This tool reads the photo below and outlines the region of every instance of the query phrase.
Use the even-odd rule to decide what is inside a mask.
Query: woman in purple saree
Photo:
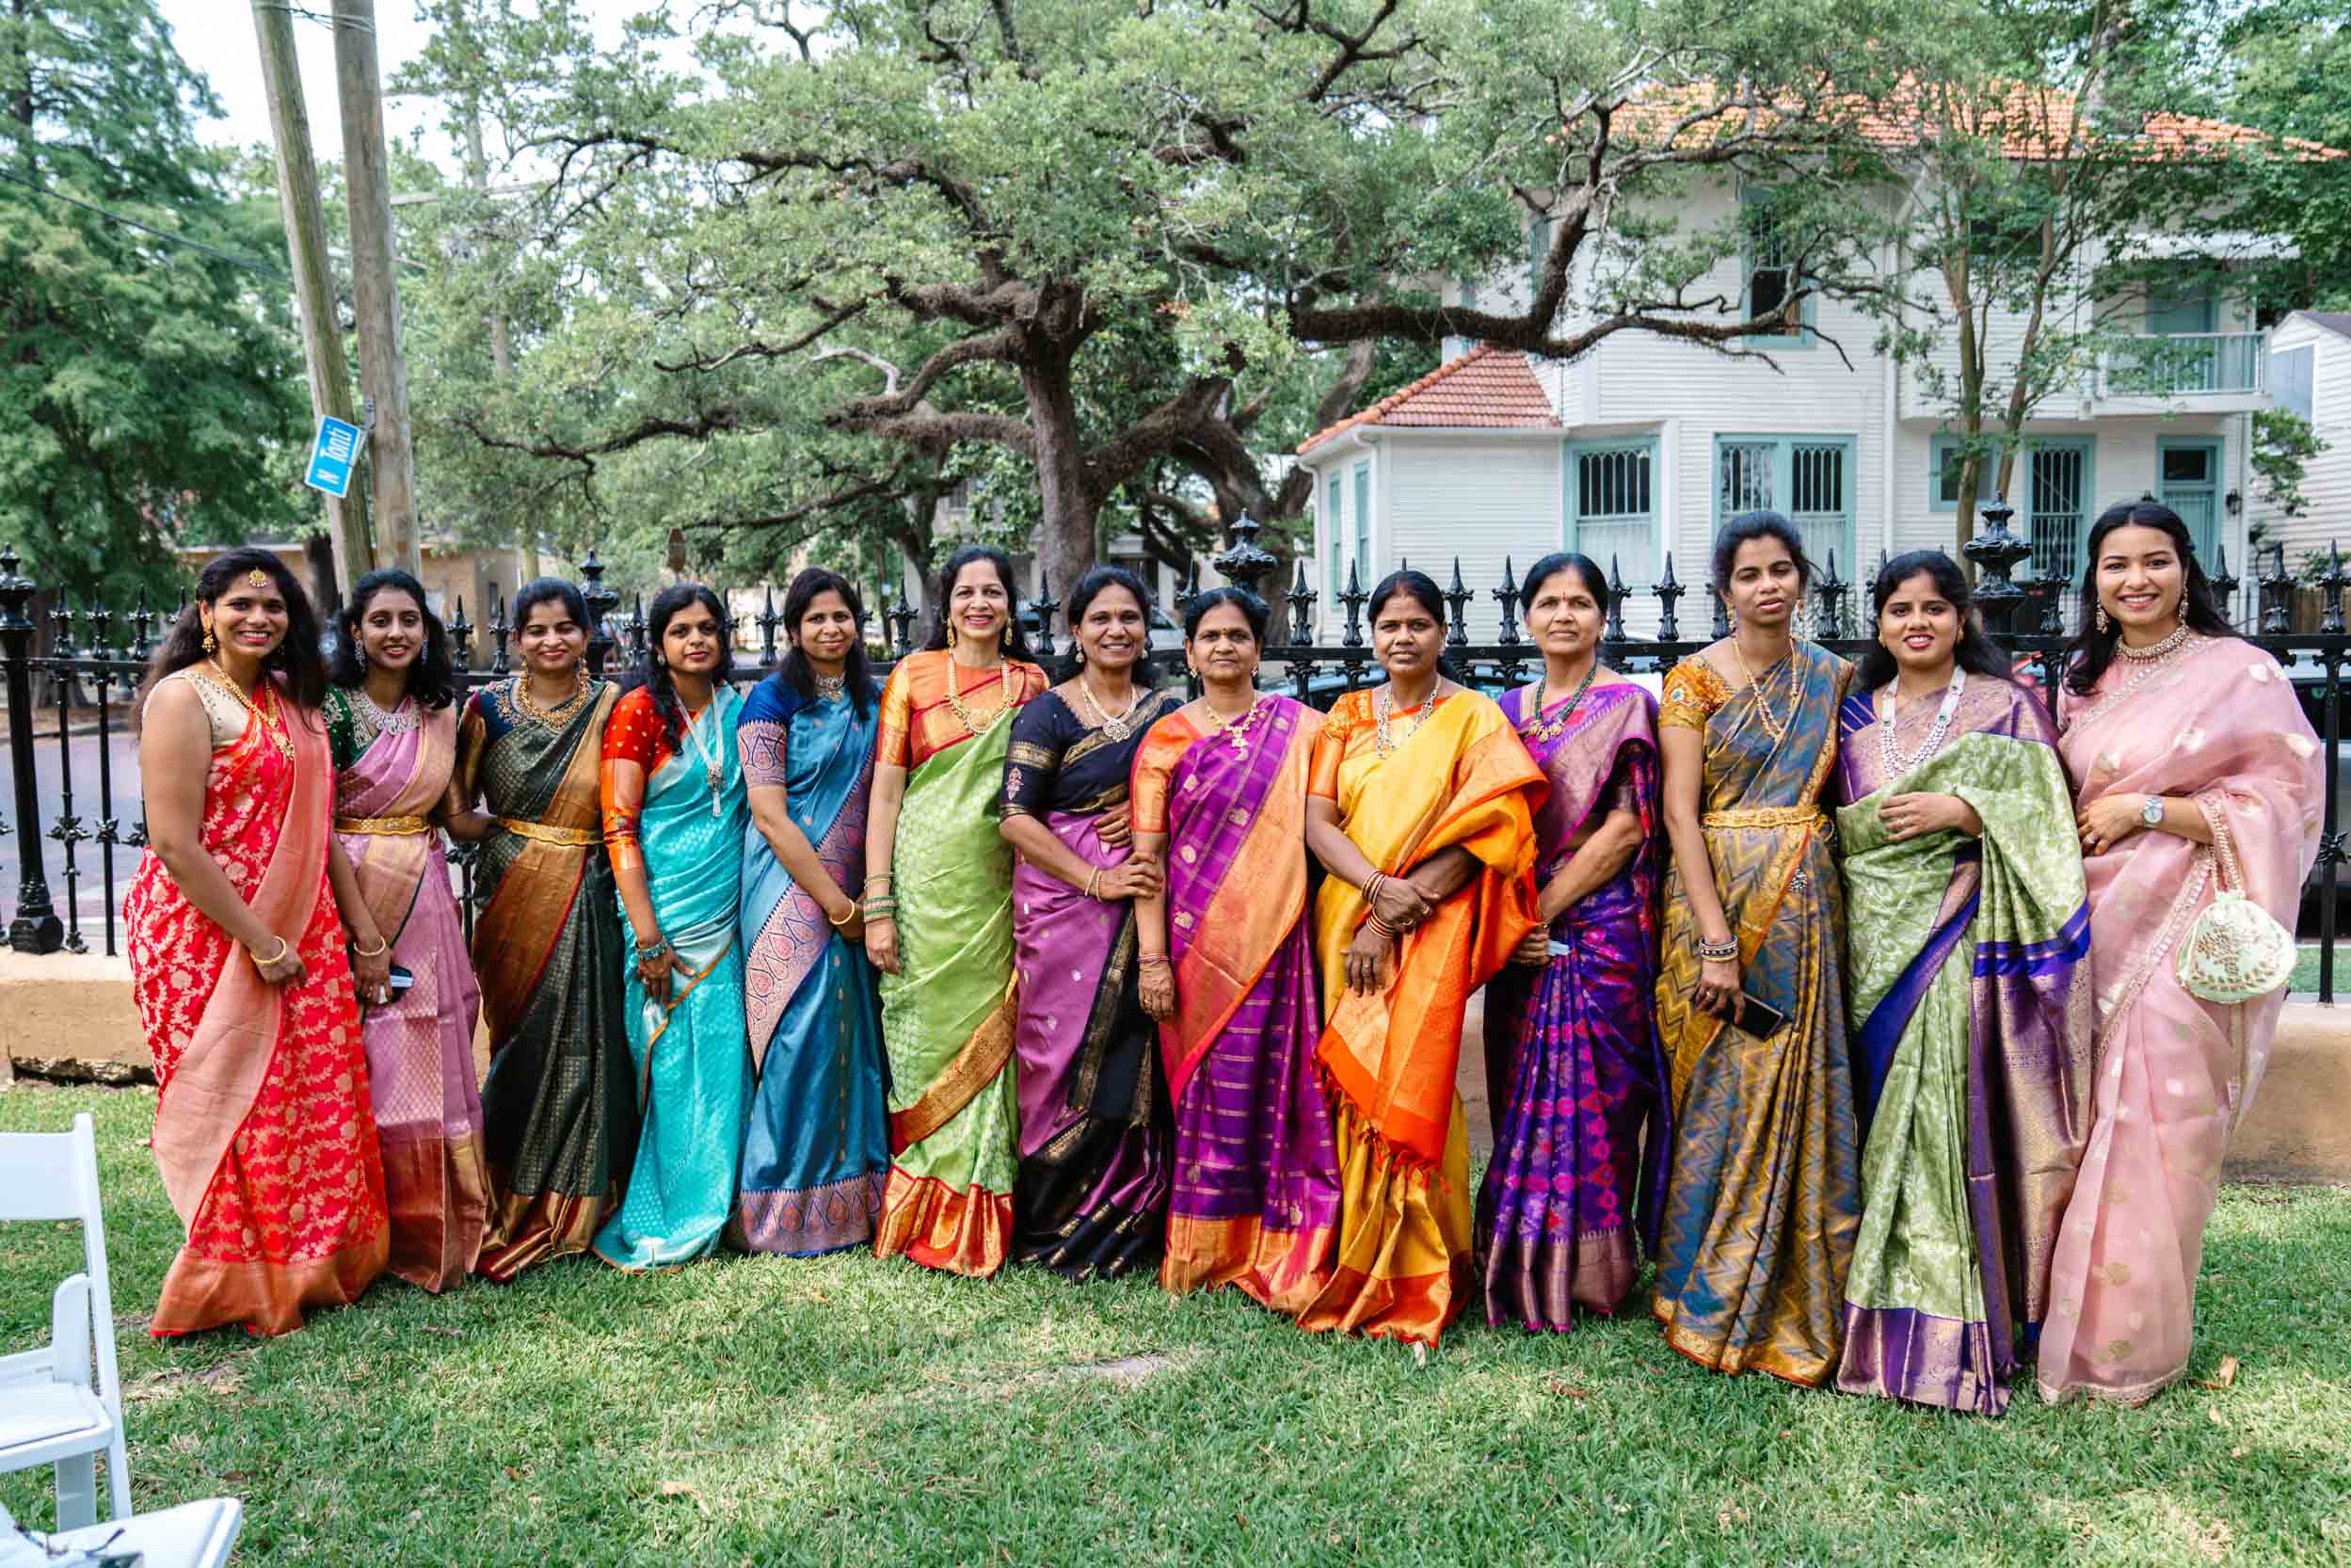
[[[1527,580],[1527,630],[1546,659],[1543,681],[1504,695],[1500,706],[1549,782],[1549,794],[1535,817],[1542,926],[1488,987],[1485,1029],[1487,1081],[1496,1140],[1477,1208],[1477,1250],[1489,1323],[1516,1320],[1528,1330],[1567,1331],[1575,1305],[1611,1316],[1634,1286],[1644,1251],[1653,1250],[1666,1133],[1665,1068],[1652,1012],[1657,958],[1658,768],[1655,698],[1596,660],[1610,594],[1599,567],[1583,555],[1557,553],[1538,562]]]
[[[1145,732],[1179,702],[1132,679],[1147,645],[1144,588],[1123,568],[1096,568],[1070,592],[1069,619],[1079,644],[1079,674],[1024,707],[1014,722],[1005,768],[1001,833],[1019,854],[1012,883],[1017,1000],[1015,1032],[1019,1129],[1013,1256],[1077,1280],[1156,1268],[1162,1253],[1170,1180],[1168,1098],[1159,1070],[1158,1032],[1139,1002],[1135,900],[1164,886],[1158,861],[1132,854],[1128,804],[1132,760]]]
[[[1176,1171],[1160,1283],[1176,1293],[1231,1284],[1271,1309],[1299,1315],[1329,1283],[1335,1252],[1340,1189],[1331,1114],[1313,1060],[1323,1026],[1307,912],[1308,871],[1303,831],[1312,747],[1322,715],[1283,695],[1257,692],[1253,681],[1271,618],[1265,601],[1235,586],[1197,595],[1186,609],[1186,651],[1205,696],[1157,723],[1138,752],[1133,772],[1133,826],[1137,850],[1167,866],[1165,894],[1138,900],[1142,1001],[1156,1019],[1174,1113]]]

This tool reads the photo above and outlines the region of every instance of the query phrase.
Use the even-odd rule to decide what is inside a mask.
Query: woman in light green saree
[[[1024,660],[1009,559],[992,548],[968,545],[951,556],[940,577],[938,619],[928,648],[897,663],[883,693],[866,846],[865,942],[880,981],[892,1158],[874,1243],[878,1256],[903,1255],[925,1266],[977,1277],[998,1272],[1010,1254],[1018,1121],[1013,1069],[1014,951],[1011,923],[1012,852],[998,831],[1012,714],[1048,687],[1043,670]]]
[[[1853,1072],[1865,1134],[1862,1163],[1863,1217],[1846,1288],[1840,1389],[1996,1416],[2006,1408],[2019,1345],[2046,1317],[2055,1237],[2088,1133],[2091,979],[2085,881],[2055,728],[2039,702],[2007,678],[2007,665],[1973,618],[1965,578],[1941,552],[1916,552],[1886,564],[1873,589],[1879,644],[1864,656],[1841,718],[1840,772]]]

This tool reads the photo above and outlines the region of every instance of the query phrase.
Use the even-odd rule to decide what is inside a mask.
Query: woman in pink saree
[[[362,1031],[383,1160],[391,1228],[390,1272],[429,1292],[448,1289],[472,1272],[482,1245],[488,1203],[482,1108],[472,1049],[481,1001],[440,838],[440,824],[461,809],[451,788],[456,758],[456,679],[442,625],[426,604],[423,585],[406,571],[385,568],[360,578],[344,611],[324,712],[335,770],[335,832],[377,931],[390,947],[387,973],[360,990]]]
[[[2057,1239],[2038,1381],[2052,1402],[2078,1394],[2139,1404],[2183,1375],[2191,1351],[2195,1286],[2228,1136],[2258,1089],[2283,994],[2227,1005],[2199,1000],[2181,984],[2175,965],[2190,924],[2211,903],[2232,857],[2247,898],[2289,928],[2314,853],[2324,797],[2317,742],[2275,659],[2234,635],[2216,610],[2183,522],[2168,507],[2146,501],[2115,506],[2100,518],[2087,539],[2084,625],[2055,706],[2062,755],[2076,791],[2091,920],[2097,1061],[2091,1137]]]

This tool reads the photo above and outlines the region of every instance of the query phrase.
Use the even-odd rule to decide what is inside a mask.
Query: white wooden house
[[[2269,338],[2267,383],[2275,406],[2307,418],[2327,448],[2309,461],[2301,488],[2307,504],[2301,516],[2289,520],[2254,491],[2249,518],[2264,528],[2263,552],[2273,542],[2282,546],[2288,569],[2295,569],[2310,551],[2324,551],[2332,540],[2351,553],[2351,312],[2295,312],[2279,325]]]
[[[1344,623],[1336,594],[1353,572],[1364,588],[1405,560],[1446,582],[1458,556],[1464,583],[1480,593],[1469,632],[1482,641],[1499,625],[1490,590],[1504,570],[1564,545],[1613,564],[1635,595],[1626,618],[1634,636],[1654,629],[1656,602],[1647,596],[1671,552],[1677,580],[1693,591],[1681,604],[1684,635],[1704,632],[1708,546],[1719,522],[1736,512],[1767,505],[1799,523],[1812,554],[1853,581],[1888,554],[1956,542],[1955,438],[1914,376],[1872,347],[1877,325],[1838,300],[1811,300],[1802,333],[1761,341],[1778,367],[1636,331],[1615,333],[1572,364],[1452,341],[1438,371],[1301,443],[1299,460],[1314,472],[1319,619],[1325,636]],[[2023,569],[2075,577],[2086,526],[2106,504],[2153,492],[2190,521],[2206,562],[2222,547],[2233,570],[2245,563],[2250,414],[2268,404],[2266,334],[2223,289],[2132,301],[2128,322],[2167,345],[2159,386],[2110,364],[2037,409],[2007,500],[2037,554]],[[1750,255],[1691,291],[1742,298],[1758,315],[1778,308],[1783,273]],[[1685,221],[1704,225],[1730,214],[1742,195],[1728,179],[1692,189]],[[1530,295],[1530,266],[1476,287],[1477,299],[1524,301]],[[1994,344],[2017,342],[2021,326],[1995,322]],[[1549,243],[1541,218],[1529,237],[1530,258]],[[2351,423],[2351,367],[2337,385]],[[1574,280],[1560,325],[1575,326]],[[2337,341],[2338,360],[2351,366],[2351,342]]]

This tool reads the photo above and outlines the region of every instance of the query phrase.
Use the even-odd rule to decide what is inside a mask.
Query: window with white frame
[[[2270,358],[2269,385],[2277,408],[2296,414],[2306,421],[2314,420],[2314,346],[2307,344],[2274,352]]]
[[[1611,441],[1569,442],[1565,449],[1565,547],[1586,554],[1630,584],[1642,585],[1655,582],[1657,573],[1656,440],[1652,437]]]
[[[1342,560],[1344,535],[1342,531],[1342,480],[1335,473],[1325,481],[1323,505],[1323,549],[1326,590],[1323,605],[1325,614],[1335,615],[1340,612],[1339,596],[1343,586]]]
[[[1755,436],[1718,436],[1716,449],[1716,525],[1742,512],[1762,509],[1781,512],[1796,525],[1815,566],[1826,573],[1833,554],[1837,574],[1850,582],[1854,569],[1854,508],[1858,488],[1853,437]]]
[[[1366,460],[1357,462],[1352,468],[1353,558],[1357,568],[1362,574],[1361,588],[1367,591],[1373,586],[1376,577],[1371,552],[1371,463]]]

